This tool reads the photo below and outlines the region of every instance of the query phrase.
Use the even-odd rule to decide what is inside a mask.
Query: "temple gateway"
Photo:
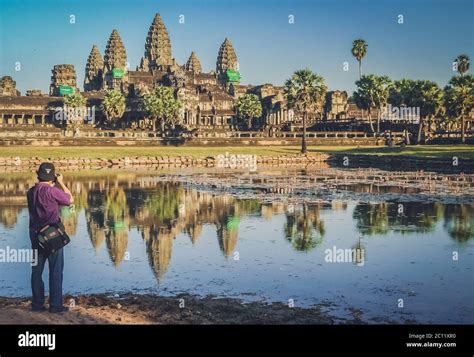
[[[215,70],[208,72],[204,72],[197,53],[192,51],[185,64],[179,65],[173,57],[170,38],[166,27],[160,15],[156,14],[149,29],[145,43],[144,55],[135,70],[128,69],[126,49],[117,30],[113,30],[109,38],[103,57],[97,46],[93,45],[85,66],[85,74],[82,94],[86,97],[88,106],[95,105],[98,111],[97,116],[101,118],[100,105],[105,91],[114,89],[121,92],[127,97],[127,108],[123,119],[133,127],[139,127],[146,117],[141,107],[142,98],[157,86],[168,86],[173,88],[176,96],[183,104],[181,115],[182,124],[189,129],[202,133],[208,131],[224,133],[240,129],[235,107],[236,102],[242,94],[251,93],[257,95],[262,104],[263,112],[262,117],[255,121],[252,130],[260,130],[269,135],[275,130],[279,130],[286,126],[291,129],[298,125],[301,116],[288,110],[283,93],[283,87],[270,84],[253,86],[240,84],[241,76],[237,54],[230,39],[225,38],[218,51]],[[0,126],[23,125],[54,125],[54,109],[62,105],[62,97],[69,94],[79,92],[75,67],[70,64],[53,65],[49,95],[42,94],[40,90],[28,90],[24,97],[16,89],[16,82],[9,76],[5,76],[0,79]],[[348,103],[347,93],[343,91],[327,92],[326,101],[320,111],[309,115],[310,123],[322,119],[327,120],[356,118],[361,115],[355,105]]]

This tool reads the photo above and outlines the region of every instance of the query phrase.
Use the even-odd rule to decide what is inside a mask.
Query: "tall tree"
[[[262,106],[260,101],[257,95],[253,94],[245,94],[239,98],[236,104],[237,114],[239,118],[245,121],[249,129],[252,127],[252,118],[259,118],[262,114]]]
[[[373,133],[375,131],[371,117],[371,112],[372,108],[379,108],[379,114],[377,118],[377,133],[380,133],[380,115],[382,112],[382,108],[387,105],[387,100],[388,102],[390,88],[392,87],[392,81],[387,76],[363,75],[360,80],[356,81],[357,90],[354,92],[353,97],[356,104],[360,109],[368,111],[370,127]]]
[[[86,105],[86,99],[80,93],[76,93],[74,94],[66,95],[64,98],[64,105],[65,105],[71,108],[79,108]]]
[[[449,117],[455,118],[461,125],[461,140],[464,144],[465,140],[466,122],[466,117],[470,114],[474,107],[474,75],[466,75],[459,77],[452,77],[445,89],[445,101],[446,111]]]
[[[415,81],[415,86],[413,96],[413,107],[419,107],[420,115],[420,119],[418,129],[418,133],[417,142],[420,143],[421,139],[422,129],[427,125],[426,121],[432,119],[443,111],[444,107],[443,106],[444,93],[440,87],[434,82],[426,80]]]
[[[413,93],[415,86],[415,81],[410,79],[402,79],[394,82],[394,83],[389,92],[389,96],[388,101],[392,106],[400,108],[409,107],[413,107]],[[406,139],[406,144],[410,144],[410,139],[408,133],[408,126],[409,122],[405,121],[405,128],[404,132],[406,133],[405,141]]]
[[[175,98],[174,92],[171,87],[160,86],[156,88],[149,94],[144,96],[143,104],[145,111],[153,118],[153,130],[156,130],[156,122],[158,121],[160,125],[162,134],[165,130],[174,129],[179,122],[179,111],[182,106],[181,102]]]
[[[418,129],[418,138],[417,142],[420,143],[422,130],[427,125],[427,119],[431,121],[434,117],[442,112],[443,108],[443,90],[435,83],[430,81],[404,79],[394,82],[394,85],[391,87],[388,102],[392,105],[396,107],[401,111],[405,108],[408,109],[412,112],[418,108],[420,117]]]
[[[361,66],[362,60],[365,56],[367,52],[367,49],[368,45],[365,40],[361,39],[357,39],[353,41],[353,42],[351,51],[353,56],[356,58],[359,64],[359,79],[363,78],[362,77]]]
[[[125,96],[120,92],[115,90],[111,90],[106,92],[102,104],[102,110],[108,122],[112,124],[116,123],[123,115],[125,111],[126,105]]]
[[[308,112],[316,112],[322,109],[327,89],[326,85],[324,83],[324,78],[320,76],[308,69],[295,71],[291,78],[286,81],[284,92],[290,109],[294,109],[303,113],[303,131],[301,153],[306,154],[307,152],[306,137],[306,128]]]
[[[415,86],[415,80],[407,79],[402,79],[393,82],[393,86],[390,88],[388,102],[393,106],[399,107],[408,106],[406,107],[412,106],[413,90]]]
[[[462,76],[469,70],[470,66],[470,59],[468,55],[462,54],[463,55],[459,55],[455,60],[457,72]]]
[[[67,122],[67,126],[74,131],[82,125],[86,111],[85,104],[86,106],[86,99],[79,93],[73,93],[75,94],[66,95],[63,102],[64,106],[65,115]]]

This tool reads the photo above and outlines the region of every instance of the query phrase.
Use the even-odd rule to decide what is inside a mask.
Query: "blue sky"
[[[131,69],[135,69],[143,54],[146,35],[155,13],[160,12],[171,36],[173,56],[182,65],[194,49],[201,61],[204,71],[214,70],[219,47],[226,36],[230,38],[238,56],[243,84],[273,83],[280,86],[295,70],[308,67],[324,77],[329,88],[354,91],[354,82],[358,77],[357,63],[350,53],[351,43],[355,38],[364,38],[368,43],[368,52],[363,64],[363,73],[384,74],[394,79],[407,78],[433,80],[444,86],[453,74],[451,64],[457,55],[464,53],[474,59],[474,0],[220,0],[0,0],[0,76],[9,75],[16,79],[18,89],[24,94],[26,89],[39,89],[48,92],[52,65],[66,63],[75,65],[81,89],[86,61],[93,44],[97,45],[103,54],[109,36],[114,27],[118,30],[125,45]],[[344,61],[349,62],[349,71],[342,70]],[[185,15],[185,24],[179,24],[179,15]],[[15,62],[21,62],[21,71],[15,71]],[[404,24],[398,24],[398,15],[403,15]],[[289,15],[294,15],[294,25],[288,22]],[[75,15],[75,24],[70,24],[70,15]]]

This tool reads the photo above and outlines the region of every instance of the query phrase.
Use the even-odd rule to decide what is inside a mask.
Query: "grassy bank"
[[[299,154],[299,146],[276,146],[262,147],[258,146],[248,147],[194,147],[184,146],[176,147],[172,146],[144,147],[80,147],[41,147],[19,146],[0,147],[0,157],[13,157],[28,158],[32,157],[49,158],[67,158],[71,157],[112,159],[122,157],[147,156],[176,156],[183,155],[204,158],[208,156],[214,156],[228,152],[234,154],[279,155]],[[420,158],[451,158],[455,156],[466,159],[474,159],[474,145],[469,145],[435,145],[431,146],[411,146],[404,148],[374,147],[336,146],[315,146],[309,147],[310,153],[321,152],[331,154],[380,155],[385,156],[406,156]]]
[[[398,147],[365,147],[351,148],[339,147],[334,150],[330,148],[329,149],[323,148],[320,152],[358,155],[368,155],[391,156],[404,156],[418,158],[430,158],[441,159],[443,158],[450,159],[454,156],[464,159],[474,159],[474,145],[417,145],[415,146],[409,146],[404,148]]]

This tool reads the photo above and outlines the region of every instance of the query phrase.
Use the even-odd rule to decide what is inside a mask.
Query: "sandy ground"
[[[83,295],[74,297],[68,296],[65,301],[75,300],[75,306],[68,312],[57,314],[52,314],[48,312],[30,312],[30,302],[24,298],[0,298],[0,324],[332,324],[336,322],[323,311],[324,305],[304,309],[292,307],[279,303],[268,304],[258,303],[247,303],[234,299],[198,298],[186,295],[171,297],[167,297],[144,295],[124,295],[120,297],[114,297],[103,295]],[[349,321],[336,321],[340,323],[360,323],[358,316],[354,315],[354,319]],[[184,307],[179,306],[184,300]]]

